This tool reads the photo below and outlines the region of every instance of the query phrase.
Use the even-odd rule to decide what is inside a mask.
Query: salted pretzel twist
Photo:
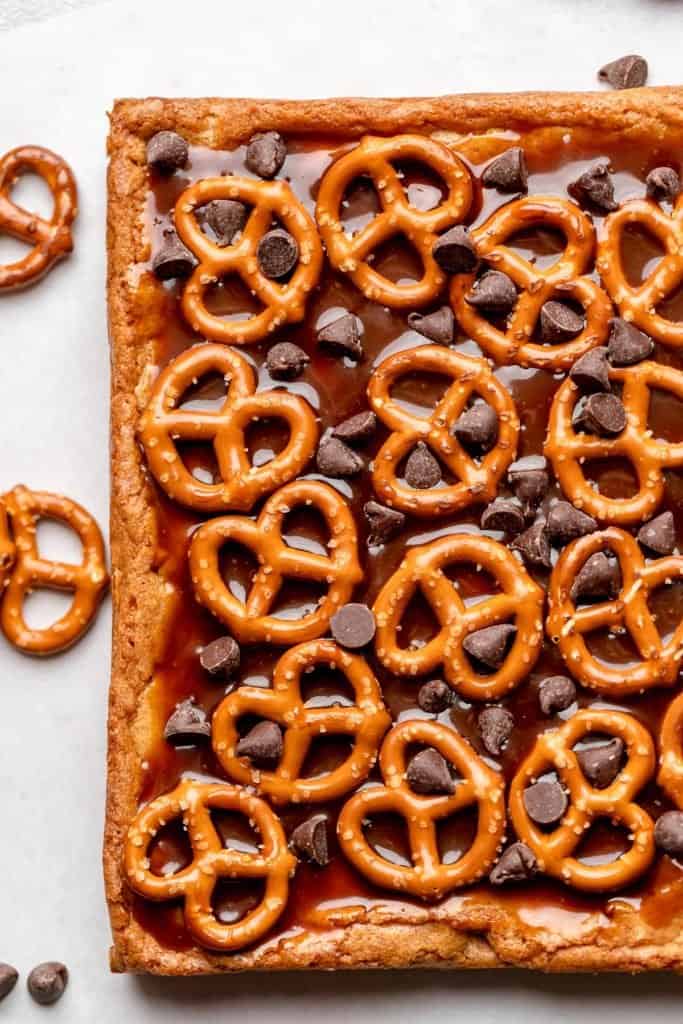
[[[401,676],[421,676],[442,666],[444,677],[451,687],[467,699],[490,700],[502,696],[527,677],[539,655],[543,640],[542,614],[544,594],[511,551],[498,542],[484,535],[458,533],[443,537],[409,551],[396,572],[385,583],[374,604],[377,627],[375,643],[378,658],[387,669]],[[513,621],[518,632],[501,668],[488,676],[475,671],[463,648],[463,642],[470,633],[493,625]],[[422,647],[414,649],[399,645],[399,632],[406,609],[418,589],[430,606],[440,626],[439,631]],[[502,591],[467,607],[445,571],[448,566],[467,563],[482,568],[497,581]]]
[[[441,143],[429,137],[408,134],[386,138],[365,136],[355,148],[332,164],[321,180],[316,209],[317,223],[331,263],[336,269],[349,274],[354,283],[370,300],[394,308],[411,308],[423,306],[437,297],[447,277],[433,258],[432,249],[439,233],[461,221],[471,205],[472,187],[469,172],[458,156]],[[401,283],[392,281],[370,266],[369,257],[382,243],[399,234],[403,235],[417,251],[424,268],[424,274],[418,282]],[[415,161],[428,166],[439,175],[447,189],[447,197],[433,209],[422,212],[411,205],[393,163],[398,161]],[[352,237],[346,234],[340,217],[345,191],[354,180],[363,177],[372,179],[382,210],[365,227]]]
[[[534,746],[520,767],[510,786],[509,813],[517,836],[533,850],[540,870],[580,890],[598,892],[621,888],[639,877],[648,867],[654,856],[654,823],[647,813],[634,801],[634,797],[652,776],[655,765],[654,745],[648,731],[631,715],[612,710],[587,709],[578,712],[562,726],[539,735]],[[626,762],[610,785],[603,789],[594,788],[583,774],[573,747],[590,733],[620,737],[626,746]],[[525,809],[523,795],[526,788],[543,774],[554,769],[568,794],[569,806],[560,824],[550,832],[544,832],[531,821]],[[631,847],[612,862],[595,864],[584,863],[572,856],[591,824],[602,817],[623,826],[631,836]]]
[[[149,467],[158,482],[170,497],[186,506],[208,512],[250,509],[259,498],[296,477],[312,456],[318,435],[315,415],[305,399],[282,390],[272,390],[256,393],[256,376],[251,366],[240,354],[223,345],[199,344],[180,354],[163,370],[155,384],[150,400],[140,420],[139,435],[145,450]],[[286,447],[263,466],[257,467],[250,462],[245,436],[250,423],[261,418],[285,421],[290,432]],[[197,479],[185,466],[176,444],[178,440],[186,442],[207,442],[213,445],[220,474],[220,482],[208,483]],[[199,379],[211,374],[220,374],[228,385],[224,403],[216,410],[179,409],[183,396]]]
[[[214,713],[212,721],[212,741],[214,750],[224,770],[237,782],[253,785],[276,803],[305,803],[336,799],[364,781],[375,762],[380,741],[392,721],[384,706],[379,685],[364,658],[346,652],[330,640],[320,639],[293,647],[283,655],[275,669],[271,688],[241,686],[226,697]],[[270,771],[255,769],[247,759],[238,757],[235,750],[239,737],[237,722],[244,714],[279,723],[284,732],[283,755],[277,767]],[[354,691],[355,699],[353,705],[317,707],[305,705],[301,692],[301,676],[319,665],[327,665],[341,672]],[[318,736],[348,736],[353,744],[348,757],[334,769],[313,777],[302,776],[301,772],[310,747]]]
[[[625,429],[617,436],[607,438],[575,430],[572,424],[574,409],[581,395],[579,390],[570,379],[565,380],[556,393],[552,404],[544,453],[551,461],[562,490],[574,506],[607,523],[625,525],[642,522],[653,515],[664,496],[665,486],[664,470],[683,466],[683,443],[674,443],[654,438],[648,424],[651,389],[661,389],[683,399],[683,372],[661,363],[647,361],[630,367],[609,369],[609,380],[623,384],[622,398],[627,420]],[[585,477],[583,461],[609,458],[622,457],[629,461],[638,480],[638,491],[628,498],[613,498],[600,494]]]
[[[267,500],[257,520],[234,516],[216,518],[204,524],[194,533],[189,553],[190,572],[196,599],[230,628],[241,643],[269,642],[289,645],[316,639],[324,633],[334,612],[349,599],[355,585],[362,579],[357,550],[357,533],[351,510],[342,497],[331,486],[318,481],[301,479],[283,486]],[[324,555],[289,547],[282,538],[283,520],[292,509],[302,505],[315,507],[325,519],[331,539],[328,543],[329,554]],[[316,609],[295,620],[276,617],[270,612],[286,577],[297,579],[307,579],[327,584],[327,591]],[[259,566],[245,602],[238,599],[225,584],[219,569],[220,548],[230,542],[245,546],[258,557]]]
[[[683,692],[670,703],[664,716],[660,732],[660,766],[657,781],[674,802],[679,809],[683,810]]]
[[[4,500],[0,497],[0,598],[9,581],[12,568],[13,568],[16,556],[16,547],[10,530],[9,521],[7,510]]]
[[[70,167],[62,158],[45,148],[36,146],[23,146],[7,152],[0,160],[0,231],[30,245],[31,249],[22,259],[10,264],[0,265],[0,291],[21,288],[38,280],[60,259],[70,253],[73,247],[71,227],[77,213],[77,195],[76,184]],[[54,206],[49,220],[26,210],[11,200],[11,191],[18,178],[25,173],[36,174],[44,180],[53,196]]]
[[[562,552],[552,572],[549,588],[549,612],[546,625],[548,636],[556,643],[573,676],[586,686],[614,695],[634,694],[655,686],[671,686],[676,682],[683,655],[683,620],[666,643],[662,640],[648,605],[648,598],[653,591],[665,584],[683,577],[683,556],[671,555],[646,563],[638,544],[632,535],[613,526],[572,541]],[[621,588],[617,598],[577,609],[571,595],[572,584],[587,559],[599,551],[611,552],[617,557],[621,573]],[[609,666],[591,653],[585,639],[586,634],[601,629],[626,629],[643,660],[634,664]]]
[[[290,876],[295,872],[296,860],[288,849],[285,835],[279,819],[263,800],[241,788],[222,783],[202,784],[192,780],[183,780],[173,791],[157,798],[140,811],[129,828],[124,851],[124,871],[130,887],[141,896],[154,901],[183,900],[186,928],[202,946],[225,952],[239,949],[260,939],[280,917],[287,903]],[[239,921],[225,925],[217,919],[211,902],[214,889],[220,879],[263,880],[265,889],[262,900]],[[173,819],[182,819],[192,848],[192,859],[189,865],[169,874],[157,875],[150,867],[150,847],[159,831]],[[260,852],[244,852],[224,846],[211,817],[211,810],[236,812],[246,818],[259,835]]]
[[[468,884],[483,876],[494,862],[505,828],[504,782],[502,776],[487,766],[462,736],[447,726],[429,720],[408,720],[395,725],[384,740],[379,759],[384,785],[368,785],[352,796],[343,807],[338,820],[337,835],[343,854],[373,884],[430,900],[439,898],[455,888]],[[406,781],[407,749],[417,743],[434,748],[455,768],[458,776],[454,792],[449,795],[417,795]],[[413,866],[393,864],[371,847],[364,833],[364,823],[377,814],[396,813],[406,821]],[[478,806],[477,831],[471,848],[455,862],[447,864],[440,857],[436,824],[474,805]]]
[[[460,511],[473,503],[490,501],[495,497],[499,480],[516,455],[519,432],[519,422],[513,401],[507,390],[494,376],[485,360],[432,345],[399,352],[385,359],[373,373],[368,384],[369,401],[376,414],[392,432],[379,451],[373,463],[373,485],[377,495],[389,505],[419,516],[443,515]],[[498,415],[498,437],[495,445],[479,462],[471,457],[451,432],[453,425],[475,394],[484,399]],[[413,414],[391,397],[391,391],[398,380],[408,374],[430,372],[450,378],[453,382],[427,418]],[[398,467],[419,440],[425,442],[456,479],[456,483],[428,489],[413,488],[398,478]]]
[[[506,273],[520,290],[516,306],[503,330],[488,320],[465,299],[475,280],[475,274],[454,275],[450,293],[453,309],[464,332],[499,364],[513,364],[550,370],[567,370],[582,354],[605,342],[613,310],[608,297],[596,283],[583,274],[590,270],[595,247],[595,233],[591,220],[574,204],[555,196],[532,196],[507,203],[494,212],[486,222],[470,232],[478,254],[491,268]],[[584,308],[585,328],[571,341],[550,345],[532,341],[542,306],[552,298],[575,300]],[[505,244],[506,240],[518,232],[535,227],[552,227],[563,233],[566,240],[565,248],[553,264],[545,268],[535,265]]]

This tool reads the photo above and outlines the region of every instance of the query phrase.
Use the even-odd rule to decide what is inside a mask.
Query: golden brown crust
[[[600,133],[649,144],[683,139],[683,89],[661,88],[616,93],[487,95],[422,99],[295,101],[239,100],[122,100],[114,105],[109,143],[108,270],[109,320],[112,351],[112,508],[111,529],[114,605],[114,647],[109,719],[108,790],[104,853],[105,880],[113,934],[112,969],[182,975],[251,969],[416,967],[471,968],[526,966],[549,971],[683,969],[681,920],[651,925],[629,903],[619,901],[611,917],[600,911],[545,914],[532,905],[522,914],[503,893],[497,900],[483,893],[452,897],[438,907],[419,909],[379,902],[369,909],[349,908],[345,913],[237,955],[214,955],[197,947],[179,953],[164,947],[134,919],[121,871],[123,838],[137,807],[145,726],[142,696],[151,683],[156,656],[163,646],[163,622],[168,622],[175,595],[156,570],[156,520],[134,434],[140,403],[148,392],[147,377],[164,302],[164,291],[139,272],[138,265],[148,257],[142,219],[147,190],[144,141],[164,127],[181,132],[191,143],[229,149],[259,130],[276,127],[284,133],[359,138],[364,132],[391,133],[410,131],[434,134],[446,142],[459,135],[494,131],[520,132],[529,147],[549,132]]]

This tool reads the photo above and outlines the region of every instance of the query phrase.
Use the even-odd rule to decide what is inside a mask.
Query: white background
[[[81,194],[75,254],[33,290],[0,298],[0,490],[21,482],[78,498],[106,525],[108,494],[108,357],[104,292],[105,145],[107,112],[115,96],[251,96],[402,95],[491,90],[594,88],[596,69],[607,60],[634,50],[650,59],[650,84],[680,83],[683,5],[675,0],[345,0],[248,0],[244,3],[219,0],[0,0],[0,153],[20,144],[41,143],[61,153],[74,167]],[[65,656],[40,662],[15,654],[0,637],[0,958],[14,963],[23,974],[19,987],[0,1007],[0,1021],[120,1022],[235,1021],[288,1024],[309,1013],[334,1022],[375,1020],[381,1015],[392,1021],[581,1022],[679,1021],[683,980],[667,977],[546,977],[520,972],[257,976],[187,981],[109,976],[107,962],[109,938],[100,871],[110,619],[108,600],[93,631]],[[49,957],[67,962],[72,980],[63,1001],[50,1009],[31,1004],[24,979],[33,964]],[[0,263],[14,257],[15,244],[0,237]],[[60,537],[49,534],[49,552],[62,551]]]

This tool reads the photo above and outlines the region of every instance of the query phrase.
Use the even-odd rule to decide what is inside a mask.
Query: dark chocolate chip
[[[246,152],[245,162],[248,169],[253,173],[265,179],[271,179],[275,177],[282,167],[287,154],[286,142],[276,130],[254,134],[249,141]]]
[[[146,151],[147,163],[163,174],[168,174],[186,166],[188,159],[188,145],[185,139],[175,132],[165,130],[157,133],[148,141]]]
[[[672,511],[666,511],[643,525],[638,532],[637,539],[641,544],[658,554],[667,555],[673,552],[676,542],[676,538],[674,517]]]
[[[261,272],[269,279],[277,280],[287,275],[297,263],[299,256],[299,248],[296,239],[283,228],[275,228],[265,233],[261,238],[257,247],[257,259]]]
[[[453,312],[449,306],[443,306],[430,314],[411,313],[408,317],[408,323],[411,328],[425,337],[437,343],[446,345],[451,344],[454,338],[455,324]]]
[[[328,437],[321,442],[318,448],[316,459],[318,470],[327,477],[347,477],[352,476],[362,471],[365,465],[363,459],[352,449],[338,438]]]
[[[522,509],[513,500],[502,498],[496,498],[484,511],[481,518],[480,525],[483,530],[499,531],[511,536],[517,535],[524,529],[525,521]]]
[[[632,324],[620,318],[612,318],[610,322],[610,334],[608,342],[608,359],[614,366],[630,366],[638,363],[648,358],[654,352],[654,343],[651,339]]]
[[[582,536],[595,532],[598,528],[598,523],[593,517],[577,509],[566,501],[557,501],[549,510],[546,527],[551,542],[558,547]]]
[[[510,544],[510,548],[519,552],[522,556],[524,562],[529,566],[548,569],[552,566],[550,546],[545,521],[541,519],[515,538]]]
[[[197,261],[194,255],[181,241],[174,230],[166,230],[164,234],[164,240],[160,249],[153,259],[152,264],[152,269],[158,280],[163,281],[189,276],[197,265]]]
[[[464,225],[456,225],[437,239],[432,248],[432,255],[441,269],[450,274],[468,273],[473,271],[479,263],[475,247],[468,230]]]
[[[277,723],[265,720],[258,723],[238,741],[236,748],[237,757],[245,757],[254,765],[260,767],[269,767],[274,765],[280,760],[283,750],[283,737],[281,728]]]
[[[619,205],[614,198],[614,186],[608,164],[599,162],[583,173],[573,182],[568,185],[567,190],[572,197],[581,207],[594,208],[601,213],[615,211]]]
[[[370,608],[361,603],[348,603],[340,608],[331,618],[330,627],[333,638],[342,647],[353,650],[359,649],[368,645],[374,637],[376,629],[376,623],[374,615]]]
[[[236,200],[224,199],[219,199],[210,201],[203,209],[204,218],[216,237],[217,245],[224,247],[231,244],[236,234],[244,228],[248,215],[248,208],[242,203]]]
[[[294,380],[302,374],[310,359],[306,352],[297,345],[290,342],[279,342],[269,350],[266,359],[266,367],[271,377],[277,380]]]
[[[333,431],[333,436],[351,444],[364,444],[374,436],[377,426],[377,420],[373,411],[364,411],[349,418],[336,426]]]
[[[552,344],[565,342],[574,338],[584,329],[585,321],[583,317],[579,315],[569,306],[559,301],[549,300],[542,305],[540,312],[540,329],[542,342]]]
[[[607,788],[614,780],[620,772],[624,749],[624,742],[618,737],[614,737],[608,743],[598,746],[587,748],[576,752],[577,760],[582,771],[589,782],[597,789]]]
[[[453,434],[464,447],[475,452],[481,451],[486,452],[492,448],[498,438],[498,420],[496,412],[488,403],[481,401],[473,405],[459,416],[453,427]]]
[[[655,824],[654,836],[657,847],[665,853],[673,857],[681,857],[683,853],[683,811],[670,810],[659,816]]]
[[[28,976],[27,983],[28,990],[32,998],[41,1005],[51,1004],[60,999],[64,992],[68,982],[68,971],[65,965],[59,962],[46,962],[35,966]]]
[[[568,807],[568,800],[564,790],[558,782],[541,780],[531,785],[524,790],[523,801],[527,813],[534,822],[541,825],[553,825],[560,821]]]
[[[328,821],[326,815],[322,813],[313,815],[298,825],[291,833],[290,842],[295,852],[311,862],[321,867],[325,867],[330,862],[328,839]]]
[[[174,747],[193,745],[204,741],[211,736],[211,727],[204,710],[196,705],[192,699],[188,699],[178,705],[167,721],[164,730],[164,739]]]
[[[240,664],[240,649],[238,644],[231,636],[225,635],[207,644],[202,650],[200,656],[200,664],[210,675],[228,679],[236,673]]]
[[[448,764],[443,756],[433,748],[426,748],[413,756],[407,765],[406,778],[410,786],[416,793],[425,795],[436,794],[451,794],[455,788],[455,784],[450,772]]]
[[[410,487],[418,489],[428,489],[436,486],[442,478],[441,469],[438,461],[424,442],[419,441],[405,462],[404,477]]]
[[[6,963],[0,963],[0,1000],[4,999],[12,990],[15,986],[18,979],[18,972],[14,967]]]
[[[539,705],[543,714],[549,715],[566,710],[576,701],[576,686],[571,678],[560,675],[548,677],[541,682],[538,692]]]
[[[608,437],[619,435],[625,428],[627,421],[625,408],[620,398],[610,393],[600,393],[591,395],[577,406],[573,418],[573,425],[576,430]]]
[[[582,392],[586,394],[610,391],[609,372],[609,365],[607,357],[607,348],[601,346],[587,352],[575,362],[569,374],[570,378],[579,388]]]
[[[507,314],[513,309],[517,301],[517,293],[512,279],[506,274],[500,271],[488,271],[474,283],[473,287],[465,296],[465,300],[470,305],[488,311],[500,314]]]
[[[386,507],[375,501],[371,500],[365,504],[363,510],[370,529],[368,540],[369,545],[381,545],[393,537],[404,526],[406,516],[402,512]]]
[[[673,202],[679,195],[681,188],[679,175],[673,168],[666,166],[661,166],[650,171],[646,178],[646,193],[648,197],[658,201],[663,200]]]
[[[493,885],[500,885],[510,882],[521,882],[533,879],[538,871],[537,861],[533,851],[524,843],[520,841],[514,843],[504,851],[499,860],[490,873],[489,880]]]
[[[473,632],[466,636],[462,645],[467,654],[490,669],[496,670],[500,668],[507,656],[509,639],[516,634],[517,630],[513,624],[503,623],[483,628]]]
[[[355,360],[360,360],[363,354],[359,324],[357,319],[353,314],[347,313],[320,329],[317,334],[317,340],[318,344],[329,350],[332,354],[339,356],[345,356]]]
[[[621,575],[619,565],[616,559],[607,556],[604,552],[600,551],[590,556],[579,571],[571,587],[571,597],[573,601],[583,597],[613,599],[618,594],[621,583]]]
[[[525,192],[527,188],[528,174],[524,153],[520,147],[512,147],[493,160],[484,170],[481,177],[482,185],[487,188],[495,188],[498,192],[508,193]]]
[[[418,691],[417,702],[420,709],[430,714],[439,714],[448,708],[453,703],[453,693],[449,686],[442,680],[437,679],[426,682],[422,685]]]
[[[631,54],[619,58],[604,65],[598,72],[598,78],[619,90],[641,87],[645,84],[648,74],[648,63],[641,55]]]
[[[549,475],[546,468],[546,460],[542,457],[535,457],[531,459],[523,459],[511,464],[507,475],[508,481],[518,499],[522,502],[525,515],[529,516],[538,508],[549,487]]]
[[[488,753],[495,757],[500,755],[510,739],[515,723],[512,714],[503,707],[493,706],[482,710],[478,717],[478,726],[484,747]]]

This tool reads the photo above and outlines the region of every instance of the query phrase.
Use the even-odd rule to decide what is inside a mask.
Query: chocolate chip
[[[211,733],[210,724],[203,709],[195,705],[193,699],[188,699],[178,705],[167,721],[164,730],[164,739],[174,747],[194,745],[207,739]]]
[[[432,248],[432,255],[441,269],[449,274],[468,273],[474,270],[478,263],[478,259],[475,247],[468,230],[464,225],[456,225],[437,239]]]
[[[434,748],[426,748],[413,756],[407,766],[406,778],[410,786],[416,793],[425,795],[436,794],[451,794],[456,787],[445,758]]]
[[[594,532],[598,529],[598,523],[593,517],[575,508],[569,503],[565,501],[557,501],[550,509],[547,519],[546,529],[552,543],[559,547],[564,545],[577,538]]]
[[[509,711],[501,707],[494,706],[483,709],[478,718],[478,727],[486,752],[497,758],[502,752],[510,738],[515,724],[513,716]]]
[[[618,90],[640,87],[644,85],[647,79],[648,67],[647,61],[641,55],[631,54],[617,59],[604,65],[598,72],[598,78]]]
[[[572,422],[576,430],[607,437],[619,435],[625,428],[627,421],[625,408],[620,398],[616,395],[605,393],[591,395],[576,407]]]
[[[442,477],[440,465],[424,442],[419,441],[406,461],[404,472],[404,478],[410,487],[420,489],[428,489],[436,486],[440,481]]]
[[[576,701],[576,687],[572,679],[567,676],[549,676],[541,682],[538,692],[539,705],[543,714],[549,715],[566,710]]]
[[[567,797],[561,785],[555,781],[545,781],[541,780],[527,787],[523,794],[523,801],[527,813],[534,822],[541,825],[553,825],[560,821],[566,811],[568,804]]]
[[[498,192],[508,193],[525,192],[527,188],[528,174],[524,153],[520,147],[512,147],[493,160],[484,170],[481,177],[482,185],[487,188],[495,188]]]
[[[459,416],[453,427],[453,434],[464,447],[475,452],[490,450],[496,442],[498,435],[498,419],[495,410],[485,402],[481,401],[473,405]]]
[[[160,249],[153,259],[152,264],[152,269],[158,280],[165,281],[177,278],[188,277],[197,265],[197,261],[194,255],[181,241],[174,230],[166,230],[164,234],[164,240]]]
[[[328,822],[325,814],[319,813],[313,815],[298,825],[292,832],[290,839],[291,845],[296,853],[304,857],[309,861],[321,867],[326,867],[330,860],[328,841]]]
[[[261,238],[257,247],[257,260],[261,271],[267,278],[277,280],[287,275],[297,263],[299,256],[299,248],[295,238],[285,230],[281,228],[275,228],[265,233]]]
[[[448,708],[453,703],[453,693],[448,685],[442,680],[437,679],[429,681],[423,684],[418,691],[417,702],[420,709],[430,714],[439,714]]]
[[[674,517],[672,511],[666,511],[643,525],[638,532],[637,539],[642,545],[661,555],[667,555],[673,552],[676,540]]]
[[[13,989],[18,979],[18,971],[12,966],[5,963],[0,963],[0,1000],[4,999]]]
[[[636,364],[648,358],[654,352],[654,343],[651,339],[632,324],[620,318],[612,318],[610,322],[610,334],[608,344],[608,359],[614,366],[628,366]]]
[[[299,377],[303,372],[310,359],[306,352],[294,343],[288,342],[279,342],[269,350],[266,359],[266,367],[271,377],[276,380],[293,380]]]
[[[576,752],[577,760],[582,771],[589,782],[597,789],[603,789],[608,787],[618,775],[620,770],[624,751],[624,742],[618,737],[614,737],[608,743],[598,746],[587,748]]]
[[[522,556],[524,563],[532,567],[550,569],[552,565],[550,548],[545,521],[541,519],[515,538],[510,544],[510,548],[519,552]]]
[[[587,352],[575,362],[570,372],[569,376],[582,392],[587,394],[610,391],[609,372],[609,365],[607,357],[607,348],[601,346]]]
[[[353,650],[359,649],[368,645],[374,637],[376,629],[376,623],[374,615],[370,608],[361,603],[348,603],[340,608],[332,617],[330,621],[330,627],[333,638],[342,647]]]
[[[364,411],[349,418],[336,426],[333,431],[333,436],[351,444],[364,444],[374,436],[377,426],[377,420],[373,411]]]
[[[517,633],[515,625],[504,623],[483,628],[473,632],[466,636],[463,642],[463,647],[467,654],[490,669],[496,670],[500,668],[507,656],[509,639]]]
[[[60,999],[64,992],[68,982],[68,971],[65,965],[59,962],[46,962],[35,966],[28,976],[27,983],[28,990],[32,998],[41,1005],[51,1004]]]
[[[618,209],[618,204],[614,198],[614,186],[607,163],[598,163],[593,166],[583,173],[567,187],[568,192],[580,206],[595,209],[600,212],[610,212]]]
[[[449,306],[442,306],[441,308],[431,313],[425,315],[415,312],[408,315],[408,323],[411,328],[425,337],[437,343],[447,345],[454,341],[455,322],[453,312]]]
[[[333,437],[328,437],[321,442],[318,448],[316,459],[318,470],[327,477],[350,477],[364,470],[364,461],[358,454],[340,439]]]
[[[347,313],[320,329],[317,334],[317,342],[335,355],[343,357],[345,356],[355,360],[361,360],[363,353],[359,324],[357,319],[353,314]]]
[[[676,857],[683,855],[683,812],[672,810],[660,815],[655,824],[654,837],[657,847],[669,856]]]
[[[247,168],[253,173],[265,179],[271,179],[275,177],[282,167],[287,154],[286,142],[276,130],[254,134],[249,141],[246,152],[245,161]]]
[[[585,321],[583,317],[578,315],[572,308],[561,302],[550,300],[543,304],[540,311],[540,329],[542,342],[552,344],[565,342],[574,338],[584,329]]]
[[[612,599],[618,594],[621,582],[621,575],[618,562],[615,558],[608,557],[604,552],[599,551],[589,557],[578,573],[571,587],[571,597],[573,601],[583,597]]]
[[[490,873],[489,880],[493,885],[500,885],[509,882],[521,882],[533,879],[538,872],[537,860],[532,850],[524,843],[519,841],[514,843],[504,851],[499,860]]]
[[[646,178],[646,193],[648,197],[658,201],[663,200],[673,202],[679,195],[681,188],[680,178],[677,172],[671,167],[661,166],[650,171]]]
[[[283,737],[281,728],[277,723],[265,720],[258,723],[238,741],[236,748],[237,757],[245,757],[254,765],[258,767],[271,767],[280,760],[283,750]]]
[[[369,545],[381,545],[393,537],[404,526],[406,516],[401,512],[387,507],[375,501],[371,500],[365,504],[363,510],[370,529],[368,540]]]
[[[549,487],[549,476],[546,468],[547,464],[545,458],[532,456],[512,463],[508,470],[507,479],[517,498],[522,502],[525,515],[529,516],[538,508]]]
[[[512,536],[521,532],[524,528],[525,522],[522,510],[513,500],[502,498],[497,498],[491,504],[487,506],[482,515],[480,523],[481,529],[486,530],[499,531]]]
[[[236,641],[230,636],[226,635],[218,638],[205,646],[202,650],[200,656],[200,663],[203,669],[213,676],[228,679],[236,673],[240,664],[240,648]]]
[[[248,208],[239,201],[227,199],[219,199],[210,201],[203,209],[204,218],[216,237],[216,241],[219,246],[224,247],[231,244],[236,234],[244,228],[248,215]]]
[[[148,141],[146,149],[147,163],[163,174],[168,174],[186,166],[188,159],[188,145],[185,139],[175,132],[165,130],[157,133]]]
[[[513,309],[517,301],[517,291],[511,278],[506,274],[500,271],[488,271],[474,283],[473,287],[465,296],[465,300],[469,305],[499,314],[507,314]]]

